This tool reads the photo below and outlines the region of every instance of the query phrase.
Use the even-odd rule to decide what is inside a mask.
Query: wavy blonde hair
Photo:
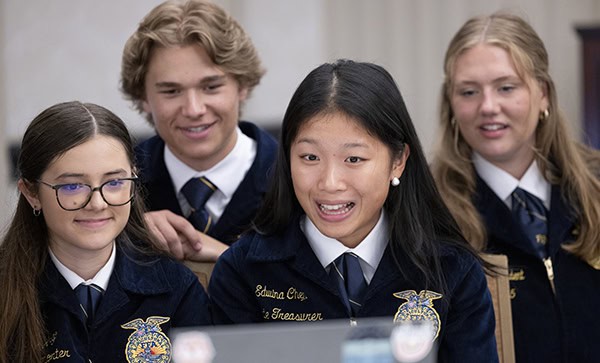
[[[241,88],[246,88],[249,95],[265,73],[256,50],[250,38],[236,20],[218,6],[210,2],[201,0],[190,0],[183,2],[171,0],[158,5],[146,15],[125,45],[122,57],[121,76],[121,91],[147,119],[153,125],[152,117],[143,110],[143,102],[145,98],[145,80],[154,47],[170,47],[194,45],[200,46],[206,51],[212,62],[236,80]]]
[[[548,54],[542,41],[532,27],[520,17],[507,13],[495,13],[491,15],[471,18],[458,31],[449,44],[444,61],[444,82],[441,89],[440,114],[440,138],[432,166],[434,175],[440,191],[466,238],[476,249],[485,250],[487,235],[482,219],[471,200],[476,192],[476,174],[471,161],[472,150],[460,133],[455,123],[451,103],[453,72],[457,58],[467,50],[481,43],[497,46],[507,51],[515,66],[517,74],[530,86],[536,81],[546,90],[549,106],[549,116],[540,119],[536,131],[535,158],[546,180],[561,187],[562,196],[574,210],[575,216],[580,224],[580,233],[574,243],[564,244],[563,248],[596,267],[600,266],[600,206],[598,199],[600,193],[600,153],[573,139],[565,118],[558,105],[556,88],[549,72]]]

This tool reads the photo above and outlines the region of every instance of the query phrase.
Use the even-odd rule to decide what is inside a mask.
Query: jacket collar
[[[248,227],[236,225],[233,221],[245,220],[251,220],[256,212],[257,207],[261,202],[268,187],[268,174],[275,161],[275,157],[277,153],[277,144],[273,137],[260,129],[252,123],[241,121],[238,125],[244,134],[256,141],[257,150],[255,159],[242,181],[234,193],[231,200],[223,212],[217,224],[215,225],[211,234],[218,238],[230,234],[232,228]],[[234,241],[222,241],[228,243],[236,242]]]
[[[573,238],[573,229],[576,228],[577,220],[574,209],[568,204],[563,196],[559,187],[555,185],[553,185],[551,193],[551,206],[548,217],[548,232],[550,255],[552,256],[561,248],[561,244],[570,242]]]
[[[337,287],[319,261],[300,228],[300,216],[292,217],[288,227],[283,234],[266,236],[255,233],[250,234],[247,238],[252,238],[247,258],[249,263],[274,263],[281,262],[286,263],[288,267],[296,271],[336,295],[340,295]]]
[[[256,141],[257,147],[257,151],[255,160],[252,165],[250,170],[262,171],[266,171],[270,170],[275,161],[275,158],[277,154],[277,143],[273,137],[250,122],[240,121],[239,126],[242,132],[247,136]],[[265,178],[264,173],[253,173],[250,172],[246,175],[253,177],[253,183],[258,191],[262,193],[265,193],[268,187],[268,183],[265,183]]]
[[[164,270],[158,261],[158,257],[150,257],[142,256],[131,251],[126,251],[117,247],[115,266],[106,291],[103,297],[96,315],[96,321],[100,322],[108,318],[116,311],[128,302],[130,294],[145,295],[155,295],[170,292],[172,288]],[[81,316],[79,304],[73,290],[48,257],[46,261],[44,273],[41,278],[39,286],[40,297],[42,304],[46,302],[55,304],[76,315]]]
[[[479,176],[477,176],[477,190],[473,200],[475,206],[481,215],[487,227],[488,241],[492,235],[503,242],[521,250],[530,255],[537,255],[533,246],[529,243],[522,243],[528,239],[519,227],[519,223],[513,216],[508,208]],[[565,202],[557,185],[553,185],[551,192],[551,206],[548,218],[548,232],[549,254],[552,257],[560,247],[568,238],[574,220],[572,211]]]
[[[291,268],[339,296],[339,291],[311,248],[300,227],[300,215],[292,218],[286,231],[280,235],[265,236],[255,233],[251,234],[246,238],[252,238],[247,257],[249,263],[262,263],[287,262]],[[400,272],[392,258],[389,243],[372,279],[365,297],[376,295],[378,290],[388,285],[390,281],[400,278]],[[403,261],[408,266],[408,261]]]

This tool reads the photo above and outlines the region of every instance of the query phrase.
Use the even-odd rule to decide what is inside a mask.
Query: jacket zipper
[[[553,260],[549,257],[543,259],[543,262],[545,266],[549,282],[552,289],[554,295],[556,295],[554,280],[554,274],[552,261]]]

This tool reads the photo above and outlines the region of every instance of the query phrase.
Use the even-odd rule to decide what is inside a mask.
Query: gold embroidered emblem
[[[171,343],[168,337],[162,331],[160,325],[169,321],[170,317],[150,316],[145,320],[138,318],[120,326],[125,329],[132,329],[136,330],[129,336],[125,349],[125,355],[128,363],[144,363],[149,362],[162,363],[166,363],[170,362],[171,354]]]
[[[407,291],[397,292],[392,295],[398,298],[408,300],[399,306],[398,310],[394,317],[394,322],[423,321],[430,321],[433,325],[433,332],[432,340],[436,339],[439,333],[441,325],[440,318],[438,312],[434,309],[432,300],[443,298],[443,295],[439,293],[427,290],[421,290],[418,295],[415,290],[405,290]]]

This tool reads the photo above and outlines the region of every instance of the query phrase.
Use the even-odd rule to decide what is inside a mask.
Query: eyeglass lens
[[[73,210],[82,208],[90,201],[93,190],[89,185],[81,184],[66,184],[56,189],[58,201],[63,208]],[[125,179],[117,179],[106,182],[99,187],[100,194],[106,203],[113,206],[118,206],[126,204],[132,199],[134,191],[133,185],[134,181]]]

